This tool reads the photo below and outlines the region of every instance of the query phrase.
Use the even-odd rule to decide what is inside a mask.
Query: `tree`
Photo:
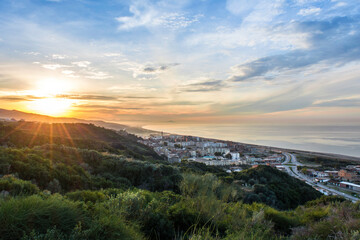
[[[301,172],[306,175],[307,173],[307,168],[303,168],[302,167]]]
[[[232,159],[232,155],[229,153],[224,156],[228,159]]]

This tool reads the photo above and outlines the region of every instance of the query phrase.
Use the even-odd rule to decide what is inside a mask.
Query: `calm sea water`
[[[240,142],[294,149],[347,155],[351,156],[360,157],[360,126],[250,126],[228,125],[153,125],[145,126],[144,128],[153,130],[179,134],[184,135],[188,135],[236,141]]]

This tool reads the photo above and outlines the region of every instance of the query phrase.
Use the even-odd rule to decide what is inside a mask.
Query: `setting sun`
[[[69,94],[67,93],[74,88],[67,80],[61,80],[53,78],[41,80],[36,83],[36,89],[30,92],[37,99],[34,99],[27,104],[27,108],[32,111],[42,114],[53,116],[66,116],[75,100],[69,99],[64,98],[63,95]]]
[[[28,107],[33,111],[35,111],[38,113],[53,116],[64,116],[69,111],[72,104],[72,100],[61,98],[44,98],[42,99],[38,99],[30,102]]]

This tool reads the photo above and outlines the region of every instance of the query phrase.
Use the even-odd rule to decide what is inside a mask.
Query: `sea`
[[[301,150],[345,155],[349,156],[360,157],[360,126],[310,126],[288,125],[282,126],[236,125],[192,124],[188,125],[176,124],[160,124],[158,125],[151,125],[145,126],[142,128],[158,131],[183,135],[188,135],[225,140],[229,140],[238,142],[276,147]]]

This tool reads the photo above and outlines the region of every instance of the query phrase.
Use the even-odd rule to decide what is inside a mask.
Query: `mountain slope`
[[[108,152],[118,154],[123,154],[131,156],[141,160],[161,160],[161,157],[156,154],[152,149],[138,142],[138,137],[123,131],[117,132],[113,130],[98,127],[92,124],[76,123],[52,123],[32,122],[20,121],[18,122],[4,122],[0,123],[0,144],[2,145],[18,147],[32,147],[47,144],[58,144],[78,148],[96,150],[102,152]]]
[[[156,131],[147,130],[140,127],[135,127],[116,123],[106,122],[99,120],[87,120],[75,118],[58,117],[54,117],[43,115],[38,114],[30,113],[14,110],[8,110],[0,108],[0,118],[4,119],[9,120],[13,118],[17,120],[21,120],[22,119],[28,121],[38,122],[53,123],[83,123],[94,124],[94,125],[112,129],[117,130],[125,130],[130,133],[140,135],[148,135]]]

